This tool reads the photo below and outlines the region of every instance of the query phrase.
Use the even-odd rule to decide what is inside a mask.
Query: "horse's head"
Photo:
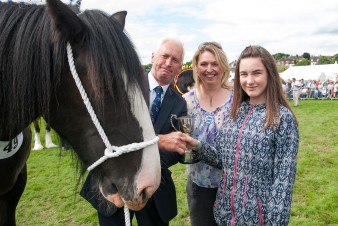
[[[137,143],[154,139],[155,135],[150,118],[147,104],[148,94],[146,83],[138,56],[130,40],[124,32],[124,23],[126,12],[121,12],[110,17],[98,10],[86,11],[77,15],[59,0],[47,0],[47,11],[52,21],[54,57],[54,89],[51,100],[48,118],[51,126],[70,143],[86,168],[104,156],[107,143],[117,147],[133,143]],[[92,171],[94,176],[98,181],[98,185],[101,192],[108,200],[119,206],[123,205],[122,200],[130,209],[137,210],[141,209],[149,198],[159,186],[160,178],[160,163],[157,145],[156,143],[139,150],[108,159],[95,167]],[[103,132],[97,129],[86,107],[70,71],[67,60],[66,47],[68,41],[72,49],[75,68],[89,101],[98,120],[97,123],[102,126]]]

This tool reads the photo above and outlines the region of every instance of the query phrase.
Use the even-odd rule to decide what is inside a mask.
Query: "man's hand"
[[[183,143],[184,134],[181,132],[172,132],[168,134],[160,134],[158,135],[159,139],[158,144],[159,149],[167,150],[168,151],[177,152],[180,154],[184,154],[184,153],[186,149],[186,145],[184,141]]]

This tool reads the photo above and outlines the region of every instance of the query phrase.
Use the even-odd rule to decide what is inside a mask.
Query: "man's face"
[[[181,68],[182,63],[183,51],[181,47],[181,46],[174,42],[169,41],[165,43],[164,43],[157,52],[152,54],[152,63],[153,65],[151,71],[159,85],[163,86],[164,85],[168,85],[175,76],[175,75],[179,73]]]

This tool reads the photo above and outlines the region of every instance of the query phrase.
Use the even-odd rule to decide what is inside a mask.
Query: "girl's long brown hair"
[[[266,111],[266,120],[265,128],[269,127],[273,129],[278,128],[279,124],[279,104],[283,105],[291,111],[295,119],[297,124],[298,124],[296,117],[289,104],[287,100],[283,91],[281,81],[274,58],[272,56],[266,49],[260,46],[254,46],[247,46],[242,52],[237,62],[235,71],[234,88],[234,94],[232,107],[230,115],[236,121],[238,111],[240,107],[242,102],[250,98],[245,92],[242,88],[240,82],[240,64],[242,59],[249,58],[260,58],[267,71],[268,77],[267,90]]]

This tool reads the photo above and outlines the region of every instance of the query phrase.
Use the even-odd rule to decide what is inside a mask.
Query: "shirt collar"
[[[150,92],[153,91],[155,87],[159,86],[158,82],[155,79],[151,72],[149,72],[148,75],[149,86],[149,90]],[[168,85],[162,86],[161,86],[163,90],[163,94],[165,94],[169,86],[169,83]]]

